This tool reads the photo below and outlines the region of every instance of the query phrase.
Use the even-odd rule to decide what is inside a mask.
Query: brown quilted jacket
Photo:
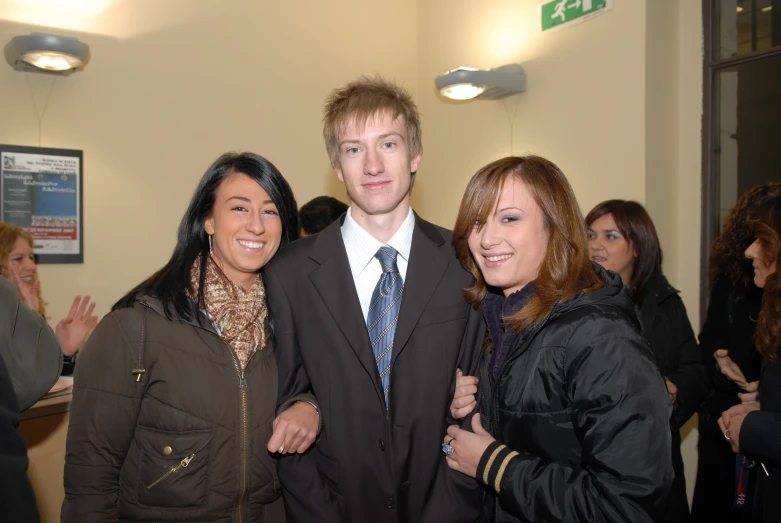
[[[62,508],[62,523],[199,521],[197,522],[271,522],[269,504],[279,497],[280,489],[274,461],[265,448],[271,435],[277,395],[277,366],[269,338],[241,372],[236,356],[206,319],[203,326],[177,318],[167,320],[158,301],[146,296],[130,308],[117,310],[103,318],[81,353],[76,370],[65,463],[65,498]]]

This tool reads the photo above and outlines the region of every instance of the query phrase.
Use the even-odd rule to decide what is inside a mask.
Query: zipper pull
[[[247,388],[247,384],[245,374],[245,372],[243,368],[240,375],[240,383],[242,388]]]
[[[196,455],[195,453],[194,453],[189,456],[183,459],[182,459],[180,463],[182,467],[186,468],[188,466],[190,462]]]

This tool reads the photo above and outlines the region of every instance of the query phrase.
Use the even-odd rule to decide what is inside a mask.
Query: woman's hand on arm
[[[446,457],[447,463],[452,469],[474,478],[476,474],[479,463],[488,446],[496,440],[483,428],[480,413],[474,415],[471,422],[473,432],[461,429],[456,424],[449,427],[442,443],[450,445],[454,452]]]
[[[476,397],[477,391],[477,387],[479,380],[476,376],[465,376],[461,369],[457,369],[456,378],[456,387],[453,400],[450,407],[451,416],[455,419],[463,419],[473,411],[477,404]]]
[[[298,401],[278,415],[273,423],[273,433],[267,445],[268,451],[272,453],[286,454],[303,453],[309,448],[316,438],[319,426],[319,412],[309,401]]]
[[[90,296],[76,296],[69,311],[68,315],[59,322],[55,329],[55,333],[63,354],[70,356],[77,352],[79,348],[83,345],[88,335],[96,325],[98,321],[98,317],[92,315],[96,304],[95,302],[90,302]]]

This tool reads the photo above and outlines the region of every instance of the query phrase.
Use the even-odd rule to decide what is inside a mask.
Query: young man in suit
[[[410,190],[422,156],[419,114],[408,92],[379,78],[363,78],[334,91],[325,103],[324,135],[332,166],[346,188],[351,204],[345,216],[314,237],[303,238],[280,251],[264,271],[270,310],[274,319],[279,375],[279,404],[311,389],[322,408],[323,429],[313,449],[306,454],[279,458],[278,463],[288,521],[342,523],[463,522],[476,520],[481,496],[473,480],[448,470],[441,448],[457,369],[471,369],[476,362],[483,334],[482,318],[464,302],[462,290],[472,285],[472,276],[460,267],[453,250],[450,232],[421,219],[410,208]]]

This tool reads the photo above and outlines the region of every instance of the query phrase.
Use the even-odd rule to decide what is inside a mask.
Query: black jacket
[[[646,341],[643,337],[633,304],[618,277],[595,265],[595,270],[608,285],[555,306],[550,315],[540,326],[531,328],[516,340],[491,390],[485,360],[480,370],[480,397],[483,422],[498,441],[486,450],[477,472],[477,478],[488,490],[480,521],[513,522],[647,522],[659,519],[672,478],[669,422],[671,407],[663,380]]]
[[[684,305],[676,289],[672,287],[664,276],[660,274],[650,278],[645,285],[640,310],[640,316],[644,329],[644,335],[649,342],[662,372],[678,389],[670,424],[672,433],[671,452],[675,478],[669,496],[664,518],[666,523],[681,523],[689,520],[689,512],[679,429],[696,411],[706,399],[710,390],[710,382]]]
[[[719,372],[713,354],[718,349],[728,349],[730,357],[740,368],[748,381],[759,380],[761,357],[752,340],[761,304],[762,290],[752,284],[745,296],[738,298],[727,282],[723,280],[715,283],[711,289],[707,314],[699,338],[703,361],[711,382],[711,395],[701,407],[699,413],[698,465],[691,513],[693,521],[699,523],[726,523],[750,520],[750,509],[730,511],[735,495],[735,455],[716,423],[722,412],[739,403],[738,393],[743,391]],[[758,471],[752,468],[751,477],[755,477]],[[755,489],[748,489],[750,498]]]
[[[671,420],[671,429],[676,432],[692,416],[707,397],[709,392],[709,381],[699,348],[684,305],[678,294],[679,291],[672,287],[664,276],[660,274],[651,278],[646,284],[640,309],[640,313],[645,335],[664,375],[678,388],[677,399]]]
[[[743,454],[761,462],[765,466],[756,471],[757,480],[756,484],[754,521],[761,523],[777,522],[781,520],[781,448],[781,362],[777,361],[771,364],[767,360],[763,360],[760,378],[760,396],[761,410],[749,413],[742,424],[739,437],[740,449]]]

